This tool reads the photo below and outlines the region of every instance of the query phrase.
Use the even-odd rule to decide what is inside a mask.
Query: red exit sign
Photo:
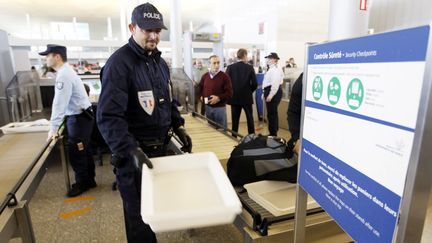
[[[365,10],[366,12],[367,8],[367,0],[360,0],[360,10]]]

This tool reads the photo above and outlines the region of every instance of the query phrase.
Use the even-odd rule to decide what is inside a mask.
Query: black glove
[[[183,145],[184,146],[180,149],[184,152],[188,152],[191,153],[192,149],[192,142],[191,138],[186,132],[184,128],[180,127],[176,129],[175,128],[174,132],[178,137],[182,143]]]
[[[145,164],[147,165],[149,169],[151,169],[153,168],[153,164],[152,163],[147,156],[142,150],[142,149],[138,147],[130,151],[130,155],[133,163],[137,170],[140,172],[142,171],[142,165]]]
[[[116,168],[118,168],[122,167],[126,160],[126,159],[119,156],[115,154],[113,154],[111,158],[111,161],[110,161],[112,165]]]

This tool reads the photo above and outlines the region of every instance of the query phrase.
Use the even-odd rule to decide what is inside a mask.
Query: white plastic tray
[[[213,152],[204,152],[200,153],[179,155],[156,158],[151,159],[154,169],[149,169],[144,164],[142,176],[142,189],[141,214],[143,221],[150,225],[153,231],[159,232],[193,228],[232,223],[236,215],[241,212],[241,204],[219,161]]]
[[[16,122],[10,123],[0,128],[4,134],[18,133],[39,132],[45,132],[49,131],[50,127],[49,121],[45,119],[40,119],[42,120],[38,120],[30,122]]]
[[[287,214],[294,213],[295,209],[296,193],[296,184],[292,184],[287,182],[277,181],[260,181],[244,185],[248,193],[249,197],[274,215],[279,216]],[[307,209],[311,209],[313,208],[317,208],[320,206],[310,197],[308,197]]]

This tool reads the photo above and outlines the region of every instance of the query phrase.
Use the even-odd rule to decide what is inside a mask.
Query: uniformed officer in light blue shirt
[[[50,130],[48,134],[49,139],[55,136],[61,123],[66,119],[66,124],[69,160],[74,170],[76,182],[68,192],[68,197],[73,197],[81,194],[91,188],[96,187],[95,176],[95,167],[91,151],[89,145],[94,122],[94,118],[90,102],[83,83],[79,77],[67,62],[66,47],[58,45],[53,45],[49,44],[44,52],[38,53],[46,57],[47,66],[55,69],[57,73],[55,85],[55,92],[50,123]]]

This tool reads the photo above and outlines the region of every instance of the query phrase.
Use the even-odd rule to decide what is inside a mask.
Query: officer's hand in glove
[[[180,128],[175,129],[174,132],[178,137],[182,143],[183,145],[184,146],[180,149],[184,152],[186,152],[191,153],[192,149],[192,142],[191,137],[187,134],[185,129],[182,127],[178,127]]]
[[[293,154],[299,151],[295,151],[296,144],[298,146],[296,143],[298,142],[298,138],[297,140],[294,140],[292,137],[288,142],[287,140],[286,147],[286,154],[288,159],[292,158],[295,155]]]
[[[153,165],[147,156],[142,150],[142,149],[138,147],[130,151],[130,155],[133,163],[136,168],[141,172],[142,170],[142,165],[145,164],[147,165],[149,169],[153,169]]]
[[[115,154],[113,154],[111,158],[111,163],[115,168],[119,168],[123,166],[126,160],[126,158],[123,158]]]

